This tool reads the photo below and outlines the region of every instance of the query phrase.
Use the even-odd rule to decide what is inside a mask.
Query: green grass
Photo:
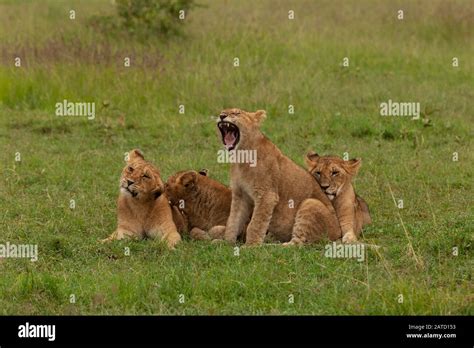
[[[107,37],[86,25],[92,15],[113,13],[110,1],[0,1],[0,162],[0,242],[39,244],[39,261],[0,259],[0,314],[470,314],[474,314],[472,269],[473,205],[473,182],[474,60],[474,15],[472,1],[276,1],[209,1],[189,14],[184,37],[140,42],[118,35]],[[241,256],[235,256],[233,247],[186,240],[172,253],[156,241],[97,243],[115,228],[115,204],[124,152],[138,146],[159,167],[164,178],[179,170],[208,167],[211,176],[227,184],[229,180],[228,165],[216,163],[220,144],[212,117],[225,107],[240,107],[248,110],[267,109],[268,117],[262,129],[284,153],[302,166],[306,150],[363,158],[363,166],[354,184],[371,208],[373,224],[364,230],[364,241],[382,246],[379,251],[369,250],[366,262],[324,258],[324,243],[291,250],[275,246],[239,250]],[[387,100],[420,102],[424,113],[420,121],[379,115],[379,104]],[[54,116],[54,104],[63,100],[96,102],[96,119]],[[404,210],[396,209],[389,189],[404,202]],[[13,67],[13,58],[20,54],[23,67]],[[123,68],[123,57],[132,57],[132,67]],[[396,17],[398,9],[405,9],[405,19],[399,22]],[[76,9],[76,21],[67,19],[70,8]],[[296,12],[296,20],[286,19],[289,8]],[[342,68],[342,57],[350,57],[350,67]],[[460,67],[452,68],[452,57],[459,57]],[[177,113],[180,103],[187,107],[184,116]],[[240,68],[232,67],[234,57],[240,57]],[[295,105],[295,115],[288,115],[288,104]],[[76,209],[69,209],[69,200],[76,200]],[[459,153],[459,162],[452,161],[453,152]],[[16,153],[21,152],[21,162],[14,162]],[[123,254],[126,247],[130,248],[130,257]],[[73,293],[77,303],[68,301]],[[451,252],[457,246],[458,257]],[[182,293],[186,302],[178,302]]]

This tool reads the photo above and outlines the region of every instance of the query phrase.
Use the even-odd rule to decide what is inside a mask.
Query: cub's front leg
[[[254,202],[254,208],[251,220],[247,228],[245,245],[258,245],[262,244],[270,224],[274,210],[279,201],[279,197],[277,193],[269,191],[255,197]]]
[[[136,233],[128,229],[119,226],[110,236],[106,238],[101,240],[100,242],[104,243],[109,242],[114,240],[131,239],[141,239],[145,236]]]
[[[342,243],[352,243],[357,241],[357,237],[358,231],[356,231],[355,220],[355,206],[351,201],[346,203],[342,203],[337,205],[338,218],[342,233]]]
[[[181,241],[181,237],[177,230],[176,225],[172,222],[165,222],[161,224],[153,226],[148,232],[147,235],[151,238],[156,239],[154,238],[159,238],[167,243],[168,248],[174,249],[175,245]]]
[[[251,210],[251,204],[250,199],[238,186],[232,189],[232,198],[230,214],[227,222],[224,235],[224,239],[229,242],[235,243],[237,238],[242,231],[249,218]]]

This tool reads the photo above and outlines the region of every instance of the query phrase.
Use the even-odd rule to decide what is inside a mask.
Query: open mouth
[[[132,197],[136,197],[138,193],[135,192],[130,190],[128,187],[124,187],[125,190],[129,192],[132,196]]]
[[[240,139],[240,132],[238,127],[232,123],[225,121],[220,121],[217,125],[221,133],[223,143],[228,151],[235,149]]]

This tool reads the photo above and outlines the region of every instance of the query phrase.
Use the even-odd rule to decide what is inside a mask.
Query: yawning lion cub
[[[247,163],[231,163],[231,177],[232,199],[230,215],[226,225],[225,240],[235,242],[237,237],[242,231],[246,222],[251,217],[246,233],[246,245],[257,245],[263,243],[267,231],[273,239],[294,244],[299,244],[316,241],[327,236],[333,241],[341,237],[341,232],[334,209],[330,201],[310,174],[287,157],[266,137],[262,134],[259,128],[266,115],[265,111],[249,112],[238,109],[228,109],[222,111],[217,125],[221,135],[222,142],[228,151],[256,151],[258,161],[256,166],[252,166]]]

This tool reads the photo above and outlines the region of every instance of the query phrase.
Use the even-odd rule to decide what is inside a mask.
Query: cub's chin
[[[331,200],[332,201],[337,196],[334,194],[326,194],[330,201]]]
[[[121,187],[120,190],[121,193],[125,195],[128,195],[135,198],[138,194],[139,193],[131,191],[127,188]]]

